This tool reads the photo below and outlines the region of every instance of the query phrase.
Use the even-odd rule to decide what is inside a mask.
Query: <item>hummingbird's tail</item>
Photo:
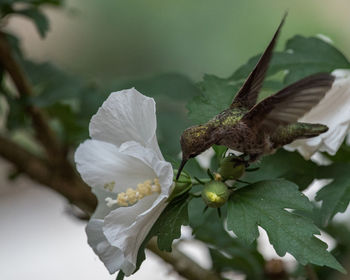
[[[282,147],[280,146],[286,145],[298,139],[305,139],[315,137],[327,131],[328,131],[328,126],[321,124],[315,124],[298,122],[296,123],[285,126],[280,126],[274,133],[271,137],[271,140],[275,148]]]
[[[315,137],[323,133],[328,131],[328,127],[326,125],[318,124],[314,124],[304,123],[305,128],[304,132],[302,136],[302,138],[308,138]]]

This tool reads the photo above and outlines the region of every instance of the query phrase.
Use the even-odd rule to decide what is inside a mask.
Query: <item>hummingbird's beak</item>
[[[178,180],[180,175],[181,175],[182,170],[184,167],[187,161],[187,159],[185,158],[183,158],[179,167],[178,170],[176,178],[176,182]]]

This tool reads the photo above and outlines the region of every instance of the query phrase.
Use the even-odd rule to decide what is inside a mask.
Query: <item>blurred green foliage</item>
[[[296,36],[288,40],[284,51],[275,53],[271,61],[267,75],[267,79],[263,87],[262,91],[271,92],[271,88],[276,91],[289,84],[309,75],[322,72],[330,72],[336,69],[343,69],[350,68],[350,63],[342,53],[332,45],[320,39],[311,37],[307,38],[300,36]],[[260,54],[252,58],[245,64],[237,69],[229,78],[225,79],[219,78],[212,75],[206,75],[200,85],[202,90],[202,94],[191,102],[188,106],[190,118],[198,122],[205,122],[228,107],[232,101],[235,94],[258,61]]]
[[[350,198],[350,184],[348,172],[350,159],[349,147],[344,144],[335,157],[329,157],[332,162],[329,166],[320,166],[310,161],[306,161],[298,154],[280,150],[276,154],[265,157],[259,165],[260,169],[245,175],[244,180],[252,183],[263,180],[271,180],[250,185],[241,184],[227,207],[223,207],[221,219],[212,208],[203,213],[204,205],[202,200],[194,198],[196,193],[186,193],[170,203],[152,230],[151,235],[157,235],[160,249],[171,250],[172,241],[180,236],[181,225],[190,223],[195,238],[208,245],[214,270],[218,272],[237,271],[246,275],[248,279],[264,279],[264,266],[266,262],[257,249],[257,224],[264,227],[280,256],[289,251],[303,264],[309,262],[342,270],[340,266],[326,250],[324,244],[312,235],[319,231],[314,224],[320,222],[315,217],[321,217],[320,227],[330,233],[338,242],[334,252],[341,261],[349,256],[350,243],[347,237],[348,229],[332,222],[333,215],[347,209]],[[157,103],[158,139],[161,149],[167,160],[178,164],[180,151],[179,136],[186,127],[199,122],[204,122],[227,107],[231,102],[235,93],[254,66],[259,56],[254,56],[234,72],[229,58],[225,58],[225,67],[217,67],[224,63],[214,56],[207,60],[223,73],[228,69],[234,73],[227,78],[220,78],[214,75],[205,75],[202,81],[196,84],[186,75],[175,73],[147,74],[140,78],[104,79],[98,82],[85,79],[83,74],[79,77],[47,62],[30,61],[22,52],[21,40],[9,32],[7,37],[33,87],[35,96],[19,99],[13,89],[3,80],[3,69],[0,69],[0,94],[6,98],[9,109],[5,133],[12,135],[19,131],[32,135],[31,122],[25,114],[25,108],[29,104],[39,107],[46,113],[51,125],[67,149],[73,151],[79,143],[88,137],[88,126],[90,118],[111,92],[134,87],[144,94],[155,98]],[[153,58],[161,60],[173,60],[169,53],[158,53],[158,49],[152,47],[161,39],[170,39],[164,34],[168,32],[178,40],[187,26],[177,17],[172,14],[171,5],[152,0],[148,3],[119,3],[120,13],[128,7],[140,6],[131,14],[129,32],[145,32],[144,36],[135,36],[129,43],[129,49],[116,56],[123,66],[130,64],[124,73],[142,74],[156,72],[164,66]],[[317,38],[297,35],[290,39],[283,50],[275,53],[262,94],[267,95],[307,75],[318,72],[330,72],[337,68],[350,68],[350,64],[346,57],[332,45]],[[192,30],[199,42],[196,48],[187,45],[184,37],[182,45],[174,46],[181,49],[183,58],[172,65],[184,63],[192,72],[208,70],[192,64],[192,56],[200,57],[212,50],[216,53],[232,44],[233,40],[242,40],[248,51],[254,49],[255,39],[264,40],[243,32],[233,38],[221,42],[214,40],[207,42],[203,36],[207,31],[195,17]],[[0,5],[0,16],[2,20],[16,15],[29,18],[35,25],[41,37],[45,37],[50,27],[49,20],[41,8],[46,5],[58,7],[64,3],[58,0],[1,0]],[[146,6],[147,13],[153,12],[155,17],[178,23],[156,40],[145,37],[153,33],[145,31],[151,27],[158,31],[164,28],[154,21],[141,26],[133,22],[133,17],[142,17],[142,8]],[[334,180],[318,192],[316,199],[324,202],[318,209],[300,193],[316,178],[330,178]],[[192,176],[205,176],[205,171],[193,160],[185,167]],[[208,28],[228,25],[223,15],[209,16]],[[113,69],[114,58],[106,56],[93,58],[96,64],[88,66],[100,69],[100,64],[108,62]],[[181,4],[205,14],[206,9],[194,2],[182,2],[175,14],[181,14]],[[158,54],[154,56],[138,58],[138,44],[144,43],[143,47]],[[211,168],[217,168],[224,149],[215,146],[216,156],[212,159]],[[244,22],[238,10],[232,11],[219,7],[226,15],[231,13],[235,23]],[[334,272],[325,268],[317,268],[319,279],[325,279]],[[280,235],[279,230],[285,230],[297,220],[288,238]],[[116,31],[116,35],[109,32],[107,36],[123,40],[123,36]],[[101,9],[101,21],[104,14],[114,13],[105,7]],[[232,236],[225,227],[227,217],[228,230],[233,229],[238,237]],[[174,48],[173,39],[163,45]],[[245,8],[245,4],[226,4]],[[300,211],[288,212],[284,208],[292,208]],[[120,55],[133,57],[122,61]],[[282,177],[290,182],[273,180]],[[303,251],[306,237],[309,246]],[[81,70],[87,65],[77,63]],[[189,110],[190,121],[187,116],[186,103]],[[242,243],[243,239],[249,239],[249,244]],[[143,256],[143,247],[140,253],[140,263]],[[253,22],[255,35],[257,22]],[[95,47],[94,41],[87,49]],[[268,17],[266,21],[274,21]]]
[[[59,6],[63,4],[63,0],[1,0],[0,11],[0,19],[10,15],[18,15],[26,17],[33,21],[41,37],[44,38],[49,29],[49,21],[45,14],[40,10],[41,6],[46,5],[50,5]],[[17,7],[19,6],[15,4],[20,4],[23,6]]]

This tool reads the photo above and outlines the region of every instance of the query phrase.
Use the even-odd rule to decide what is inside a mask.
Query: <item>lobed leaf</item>
[[[287,41],[284,52],[275,52],[270,64],[267,76],[271,76],[281,71],[288,71],[284,79],[285,84],[289,84],[309,75],[320,72],[330,72],[338,68],[350,68],[350,63],[344,55],[336,48],[332,45],[318,38],[312,37],[306,37],[297,35]],[[229,80],[234,81],[245,79],[256,64],[261,55],[258,55],[253,57],[245,64],[237,69],[229,79]]]
[[[274,179],[281,178],[291,181],[298,185],[300,190],[306,189],[312,182],[316,177],[317,171],[319,167],[312,161],[306,161],[299,153],[295,152],[289,152],[283,149],[279,149],[275,154],[264,156],[261,160],[260,164],[256,164],[251,166],[251,168],[258,167],[260,168],[256,171],[252,172],[246,172],[243,178],[244,181],[253,182],[264,180]]]
[[[210,246],[210,254],[213,263],[213,267],[217,272],[232,271],[239,271],[245,273],[248,279],[252,279],[256,280],[260,279],[264,279],[264,260],[260,253],[256,250],[256,244],[250,245],[243,244],[240,240],[229,235],[225,229],[223,220],[219,218],[216,209],[209,208],[204,214],[203,210],[205,206],[201,199],[193,199],[190,203],[189,207],[190,225],[193,229],[193,233],[196,239],[201,241]],[[224,207],[221,211],[225,211]]]
[[[181,225],[188,225],[188,206],[189,200],[186,194],[183,196],[178,198],[171,201],[162,213],[153,227],[151,232],[158,237],[157,241],[158,249],[170,252],[172,251],[172,244],[174,240],[180,238],[181,234]]]
[[[189,118],[199,123],[202,123],[207,121],[225,109],[228,108],[232,101],[235,94],[238,90],[240,86],[229,84],[226,79],[221,79],[215,76],[211,75],[205,75],[202,82],[201,81],[198,85],[201,91],[201,94],[195,97],[187,106],[189,113]]]
[[[321,266],[325,265],[345,273],[345,271],[335,258],[327,251],[327,245],[313,235],[320,234],[319,230],[310,219],[286,210],[287,209],[306,211],[312,211],[313,206],[306,196],[299,192],[297,186],[293,183],[283,180],[272,180],[268,181],[263,181],[253,184],[248,187],[239,190],[232,195],[229,201],[228,208],[227,223],[228,229],[233,231],[239,238],[248,244],[252,243],[258,236],[258,225],[266,230],[270,241],[279,256],[283,256],[288,252],[294,256],[303,266],[309,262]]]
[[[336,163],[330,166],[321,166],[318,170],[317,178],[324,179],[329,178],[333,178],[332,182],[327,185],[317,192],[316,201],[322,201],[322,205],[320,211],[322,224],[325,225],[333,218],[335,214],[345,212],[349,204],[350,200],[350,178],[349,174],[350,166],[350,162],[348,163]]]
[[[42,38],[44,38],[49,29],[49,23],[48,19],[38,8],[34,7],[32,7],[25,9],[21,10],[17,10],[16,13],[27,17],[31,19],[35,25],[38,32]]]

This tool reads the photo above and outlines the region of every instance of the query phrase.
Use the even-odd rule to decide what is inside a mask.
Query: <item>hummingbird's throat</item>
[[[137,184],[137,188],[135,189],[129,188],[124,192],[119,193],[115,199],[109,197],[105,198],[106,204],[109,207],[116,206],[114,205],[125,207],[133,205],[140,200],[145,197],[156,193],[160,194],[161,190],[161,188],[158,177],[153,180],[147,180],[142,183]],[[112,183],[107,183],[105,187],[111,184]]]

